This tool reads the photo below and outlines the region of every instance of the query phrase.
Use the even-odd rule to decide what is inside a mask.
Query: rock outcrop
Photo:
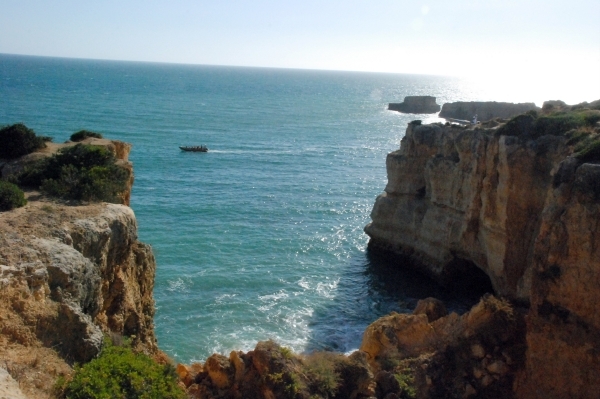
[[[396,374],[407,368],[412,371],[418,398],[464,398],[471,397],[494,398],[513,398],[513,384],[517,372],[523,368],[524,358],[524,317],[506,302],[487,295],[465,315],[460,316],[455,313],[432,320],[425,314],[417,311],[412,315],[394,313],[379,319],[368,327],[364,334],[360,350],[367,354],[367,359],[376,374],[383,370]]]
[[[525,362],[515,373],[514,394],[522,398],[593,398],[600,389],[598,374],[600,370],[600,319],[594,305],[600,283],[600,155],[598,140],[600,136],[600,112],[587,110],[570,119],[569,114],[556,114],[556,119],[535,116],[531,114],[520,116],[505,124],[492,123],[469,128],[437,124],[430,125],[410,124],[399,150],[387,156],[388,183],[383,194],[378,197],[372,212],[372,222],[364,229],[370,237],[370,248],[390,250],[411,259],[410,264],[448,285],[460,285],[477,270],[485,272],[497,294],[529,307],[524,335],[526,343]],[[588,117],[584,126],[574,129],[573,120]]]
[[[476,114],[479,121],[485,121],[497,118],[501,118],[506,119],[531,110],[540,110],[534,103],[518,103],[496,102],[454,102],[452,103],[444,103],[439,114],[439,118],[448,118],[471,121]]]
[[[24,207],[0,213],[0,357],[9,373],[29,396],[39,398],[47,397],[57,377],[71,373],[70,365],[88,361],[99,352],[104,336],[129,337],[135,350],[155,355],[158,351],[153,325],[154,306],[153,291],[156,264],[151,248],[137,240],[137,223],[132,209],[125,205],[104,203],[69,205],[43,196],[36,192],[27,192],[28,204]],[[123,166],[131,168],[127,160],[129,144],[105,141],[109,148],[113,149]],[[15,169],[19,161],[4,165],[3,172],[9,167]],[[122,198],[125,203],[129,199],[128,190]]]
[[[423,114],[427,114],[436,113],[440,111],[440,106],[436,102],[436,97],[430,96],[406,96],[403,103],[389,103],[388,108],[390,110],[397,111],[402,113]]]
[[[367,361],[366,353],[358,351],[349,356],[333,353],[320,353],[304,356],[297,355],[271,341],[257,343],[255,350],[246,353],[233,351],[229,357],[218,354],[211,355],[203,365],[197,363],[190,366],[178,365],[177,370],[190,398],[204,399],[233,398],[256,399],[294,398],[314,398],[329,397],[355,399],[367,399],[375,396],[377,383]]]

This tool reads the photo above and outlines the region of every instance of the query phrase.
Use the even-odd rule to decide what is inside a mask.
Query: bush
[[[114,346],[108,343],[97,358],[80,367],[75,367],[75,372],[71,381],[57,383],[64,385],[63,397],[67,399],[107,399],[111,398],[124,399],[182,399],[186,397],[185,393],[178,385],[178,378],[172,365],[160,365],[146,355],[134,353],[130,348]]]
[[[64,148],[51,157],[42,160],[26,169],[18,179],[20,184],[33,187],[38,187],[48,194],[64,199],[96,201],[118,202],[118,195],[124,191],[129,177],[129,172],[115,164],[115,157],[110,151],[103,147],[78,144],[72,147]]]
[[[14,184],[4,181],[0,180],[0,211],[7,211],[16,208],[24,206],[27,202],[24,196],[23,192],[19,187]]]
[[[547,115],[538,116],[536,112],[532,111],[516,116],[499,128],[497,134],[511,136],[523,136],[529,138],[536,138],[545,135],[567,135],[571,132],[583,129],[588,129],[594,126],[596,122],[600,121],[600,112],[593,110],[577,110],[579,111],[557,112]]]
[[[0,129],[0,158],[5,159],[14,159],[26,155],[46,146],[45,142],[51,140],[51,138],[45,137],[38,137],[33,130],[28,128],[23,124],[18,123],[10,126],[6,126]]]
[[[99,133],[94,132],[85,130],[81,130],[71,135],[70,140],[74,142],[78,142],[90,137],[102,139],[104,137]]]

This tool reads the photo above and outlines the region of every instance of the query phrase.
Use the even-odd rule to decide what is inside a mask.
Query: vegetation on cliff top
[[[53,140],[49,137],[37,136],[33,130],[26,127],[24,124],[19,123],[10,126],[6,126],[0,129],[0,159],[15,159],[33,152],[46,146],[45,142]]]
[[[0,180],[0,211],[6,211],[26,205],[27,202],[24,196],[23,191],[19,189],[19,187],[12,183]]]
[[[65,199],[75,200],[118,202],[118,195],[125,190],[129,176],[129,172],[115,164],[116,160],[114,155],[105,147],[78,144],[72,147],[62,148],[58,153],[39,161],[28,167],[17,179],[20,185],[38,188],[50,195]]]
[[[583,162],[595,162],[600,161],[600,134],[597,125],[600,120],[600,110],[573,107],[574,110],[553,112],[540,115],[534,110],[514,117],[498,129],[497,135],[515,136],[527,139],[535,139],[544,135],[566,136],[567,144],[572,146],[576,157]]]
[[[94,132],[86,130],[81,130],[75,133],[74,133],[70,136],[70,140],[74,142],[79,142],[84,140],[84,139],[92,137],[92,138],[96,138],[101,139],[103,136],[99,133]]]
[[[146,355],[134,352],[129,347],[113,345],[110,340],[106,340],[105,346],[97,358],[82,366],[76,366],[74,375],[70,381],[60,380],[57,384],[58,397],[68,399],[170,399],[182,399],[186,397],[185,393],[178,385],[178,378],[172,365],[161,365]]]

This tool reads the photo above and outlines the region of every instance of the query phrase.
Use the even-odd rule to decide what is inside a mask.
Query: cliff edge
[[[136,220],[132,209],[123,204],[93,203],[80,203],[73,205],[43,195],[35,190],[27,193],[28,205],[0,214],[0,356],[7,371],[29,397],[43,398],[48,396],[57,377],[70,374],[72,364],[87,362],[98,353],[105,335],[129,337],[137,350],[153,355],[158,351],[153,325],[154,301],[152,296],[156,264],[151,247],[138,241]],[[107,141],[106,145],[117,155],[119,162],[131,167],[126,158],[130,147],[124,143]],[[4,165],[3,172],[10,168],[17,169],[22,159]],[[120,200],[128,203],[130,185]],[[34,153],[28,157],[40,157]]]
[[[383,194],[378,197],[372,212],[372,222],[364,230],[370,237],[369,248],[390,250],[410,259],[406,264],[417,268],[447,285],[461,285],[480,270],[488,277],[496,293],[517,303],[529,306],[526,321],[526,360],[515,381],[514,392],[517,397],[530,398],[594,398],[600,387],[597,376],[600,369],[600,319],[594,307],[600,281],[600,150],[600,111],[574,106],[572,111],[541,114],[530,112],[506,121],[492,121],[479,127],[460,127],[447,124],[421,125],[418,121],[409,125],[399,150],[389,154],[387,160],[388,183]]]

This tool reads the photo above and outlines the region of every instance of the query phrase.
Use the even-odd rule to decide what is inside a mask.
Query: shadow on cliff
[[[307,351],[324,350],[347,352],[357,349],[360,345],[365,328],[376,319],[393,311],[401,313],[413,312],[418,300],[433,296],[443,301],[450,312],[454,311],[461,314],[470,309],[486,292],[492,292],[491,284],[483,280],[476,280],[477,284],[465,285],[459,289],[444,288],[428,277],[412,269],[408,259],[389,253],[367,250],[366,252],[358,254],[349,260],[339,279],[335,297],[327,303],[314,311],[310,324],[311,334]]]

